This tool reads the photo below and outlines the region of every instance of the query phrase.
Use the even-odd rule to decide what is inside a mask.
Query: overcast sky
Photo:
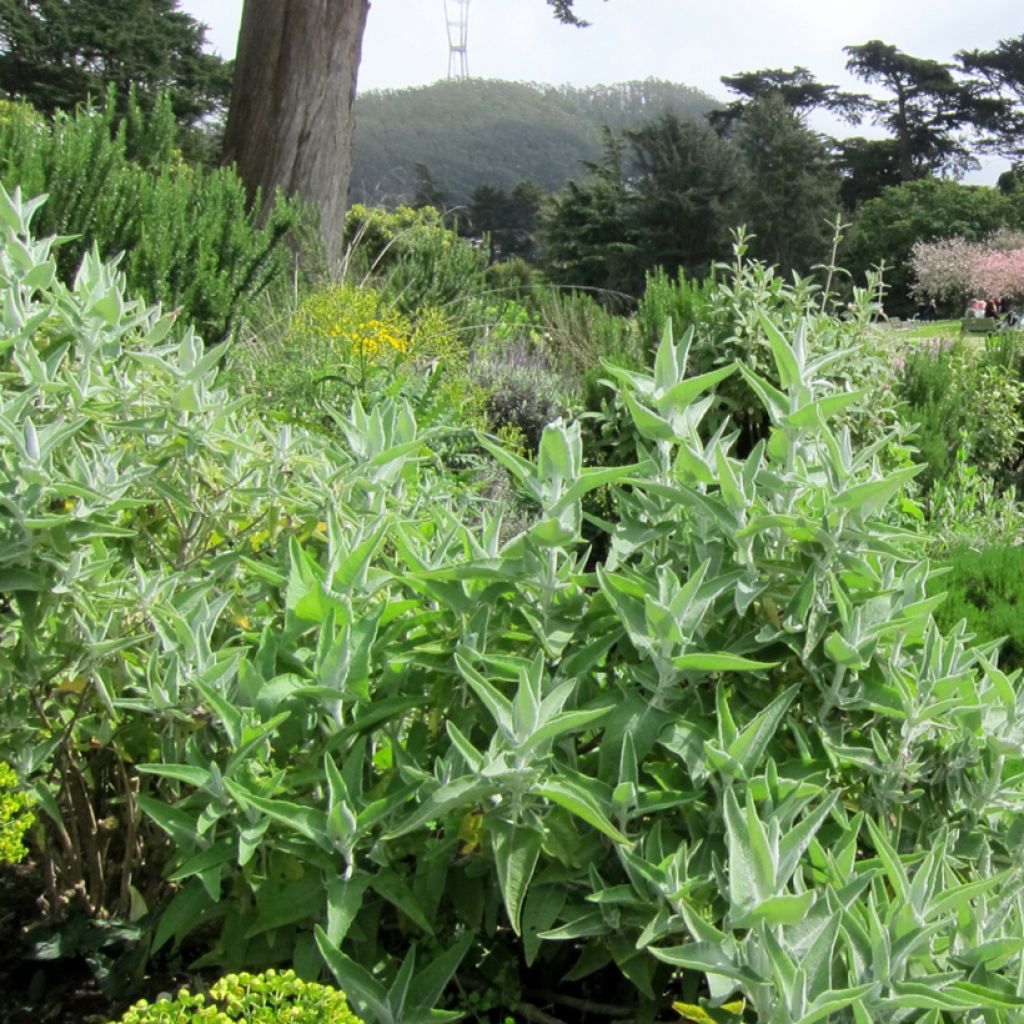
[[[472,76],[581,86],[655,77],[698,87],[718,98],[728,99],[719,76],[760,68],[806,66],[821,80],[864,91],[866,87],[845,73],[842,46],[879,38],[917,56],[948,61],[958,49],[990,48],[999,40],[1024,33],[1024,4],[1019,0],[698,0],[576,0],[576,11],[593,24],[582,31],[556,23],[543,0],[470,0],[468,65]],[[432,82],[447,75],[448,49],[443,0],[372,0],[359,77],[360,90],[408,87]],[[211,46],[227,58],[233,55],[243,0],[180,0],[180,7],[208,26]],[[821,120],[815,127],[841,134],[852,130]],[[998,169],[995,164],[973,180],[993,181]]]

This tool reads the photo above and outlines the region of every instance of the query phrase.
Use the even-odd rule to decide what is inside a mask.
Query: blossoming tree
[[[979,243],[969,241],[959,236],[931,242],[916,242],[912,250],[911,261],[916,281],[912,292],[919,298],[933,298],[939,301],[952,301],[963,300],[972,292],[974,268],[984,250]]]
[[[1024,247],[1006,251],[993,251],[982,253],[975,263],[972,282],[980,294],[1011,297],[1018,301],[1024,299]]]
[[[1017,232],[1003,231],[990,236],[983,242],[969,241],[960,236],[929,242],[918,242],[913,247],[911,261],[916,281],[913,290],[917,297],[948,301],[964,300],[971,295],[1010,297],[1019,301],[1024,300],[1024,236]]]

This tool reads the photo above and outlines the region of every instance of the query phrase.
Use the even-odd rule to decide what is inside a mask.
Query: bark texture
[[[266,198],[279,188],[312,204],[320,212],[322,229],[332,262],[340,255],[351,163],[351,148],[354,124],[353,106],[364,31],[370,6],[369,0],[245,0],[239,37],[231,101],[225,136],[225,161],[234,162],[252,197],[259,188]]]

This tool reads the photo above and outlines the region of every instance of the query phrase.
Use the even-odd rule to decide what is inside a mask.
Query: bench
[[[960,335],[971,335],[975,334],[986,335],[994,333],[1000,327],[1000,322],[998,318],[992,317],[967,317],[962,320]]]

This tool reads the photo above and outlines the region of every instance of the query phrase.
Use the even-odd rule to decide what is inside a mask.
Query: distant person
[[[999,312],[1001,317],[1008,320],[1013,310],[1013,301],[1011,297],[1004,295],[999,299]]]
[[[989,297],[984,305],[984,317],[995,319],[998,317],[998,305],[993,297]]]
[[[925,321],[932,322],[938,319],[936,299],[932,298],[923,311],[921,319]]]

